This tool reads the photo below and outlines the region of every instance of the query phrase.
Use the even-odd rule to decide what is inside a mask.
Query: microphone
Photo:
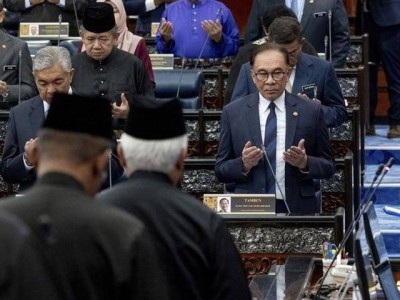
[[[332,62],[332,12],[330,9],[328,12],[328,27],[329,45],[329,61]]]
[[[59,22],[58,33],[58,40],[57,45],[58,47],[60,43],[61,27],[62,20],[62,16],[60,13],[58,17]]]
[[[270,170],[274,178],[275,182],[278,187],[279,191],[280,192],[285,205],[288,212],[290,214],[291,212],[289,208],[288,204],[286,200],[286,198],[283,193],[279,183],[276,177],[276,175],[268,158],[268,156],[266,152],[265,146],[263,145],[261,145],[261,148],[265,158],[266,158],[267,163]]]
[[[324,46],[325,56],[325,60],[327,59],[328,55],[328,37],[329,36],[325,35],[324,40]]]
[[[18,57],[18,61],[19,65],[18,66],[18,104],[22,103],[21,102],[21,91],[22,73],[22,50],[19,50]]]
[[[377,170],[373,181],[368,191],[372,188],[372,187],[380,175],[380,179],[378,183],[375,187],[373,191],[370,195],[366,195],[360,205],[351,224],[351,225],[345,233],[345,235],[338,248],[326,272],[322,278],[321,282],[314,299],[321,299],[320,296],[322,286],[333,265],[337,259],[338,255],[341,255],[341,253],[344,248],[345,244],[353,232],[354,228],[358,224],[361,217],[365,211],[368,205],[380,184],[385,176],[390,170],[394,162],[394,158],[392,156],[383,167],[379,165]],[[367,199],[366,203],[364,199]],[[361,205],[364,203],[365,202],[365,205]]]
[[[198,65],[199,61],[201,58],[205,49],[205,47],[208,41],[209,41],[210,35],[209,33],[208,33],[204,43],[201,49],[200,53],[198,57],[195,65],[194,70],[196,70]],[[214,22],[216,22],[220,19],[218,19],[221,12],[222,8],[218,8],[216,16],[216,21]]]
[[[183,74],[184,66],[185,62],[185,58],[182,58],[182,62],[180,75],[178,83],[176,98],[179,99],[179,96],[180,90]]]
[[[79,23],[77,11],[76,4],[76,0],[73,0],[72,2],[73,4],[73,8],[75,17],[76,27],[77,25],[78,37],[79,35]],[[69,36],[69,33],[68,34]]]

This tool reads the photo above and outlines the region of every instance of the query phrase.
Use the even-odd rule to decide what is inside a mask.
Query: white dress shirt
[[[286,199],[285,194],[285,162],[283,159],[283,153],[285,150],[286,124],[285,92],[284,90],[283,94],[274,101],[276,108],[275,110],[277,119],[277,129],[276,152],[276,177],[283,194],[283,196],[281,193],[277,183],[275,184],[276,198],[279,199]],[[266,99],[259,93],[259,114],[261,134],[263,145],[264,143],[266,122],[270,111],[268,107],[271,101]],[[255,145],[259,147],[261,145]],[[268,163],[267,166],[269,168]]]

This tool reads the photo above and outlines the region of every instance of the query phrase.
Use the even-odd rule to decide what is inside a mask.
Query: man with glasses
[[[292,71],[287,50],[271,43],[267,43],[256,48],[250,60],[252,79],[257,88],[258,92],[233,102],[224,107],[221,122],[221,135],[215,170],[217,178],[224,183],[231,183],[234,193],[269,194],[276,194],[276,213],[283,213],[290,212],[307,214],[319,212],[319,205],[315,195],[313,179],[330,178],[334,173],[334,162],[327,127],[324,120],[324,114],[320,105],[316,102],[287,92],[285,88],[288,82]]]
[[[300,23],[296,19],[289,17],[281,17],[274,20],[269,28],[268,35],[268,40],[287,50],[289,54],[290,65],[293,70],[290,76],[286,90],[295,94],[299,94],[306,98],[313,99],[322,104],[322,109],[326,123],[328,127],[337,127],[347,120],[347,114],[342,93],[332,64],[317,57],[312,56],[302,52],[302,47],[304,40],[301,31]],[[232,101],[249,94],[257,92],[256,86],[251,79],[250,74],[250,63],[242,65],[232,96]]]

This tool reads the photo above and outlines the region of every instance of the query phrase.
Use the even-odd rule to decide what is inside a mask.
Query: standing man
[[[26,22],[30,23],[39,22],[59,22],[59,17],[61,14],[62,22],[69,22],[69,36],[78,36],[78,29],[77,24],[80,20],[82,11],[84,7],[89,1],[87,0],[27,0],[23,1],[19,0],[3,0],[8,11],[17,12],[21,14],[20,22]]]
[[[12,36],[0,29],[0,98],[0,102],[6,102],[8,105],[0,105],[3,108],[7,108],[10,106],[15,106],[19,100],[25,100],[37,95],[37,91],[32,72],[32,61],[26,42]],[[5,13],[2,0],[0,3],[0,24],[3,24]],[[19,79],[21,80],[19,85]]]
[[[329,178],[335,173],[334,161],[327,128],[321,106],[314,101],[286,92],[285,87],[289,79],[291,71],[288,54],[286,50],[270,43],[259,46],[251,57],[252,78],[259,92],[237,100],[224,107],[221,122],[221,134],[215,169],[217,178],[224,183],[233,183],[234,193],[276,194],[276,212],[308,213],[318,213],[320,208],[316,199],[313,179]]]
[[[56,92],[63,93],[67,93],[72,92],[70,85],[71,84],[74,71],[72,68],[70,56],[68,50],[62,47],[46,47],[39,50],[35,56],[33,63],[33,72],[35,79],[36,85],[39,91],[39,95],[23,102],[19,105],[11,109],[9,116],[2,158],[0,165],[0,174],[7,183],[19,183],[21,192],[31,186],[36,178],[35,169],[36,165],[32,156],[37,140],[37,132],[43,123],[53,97]]]
[[[372,15],[372,27],[376,30],[379,49],[383,67],[388,85],[388,91],[390,103],[390,107],[388,111],[388,116],[390,129],[387,135],[388,138],[400,138],[400,55],[400,0],[387,1],[367,0],[367,5]]]
[[[295,0],[254,0],[252,6],[248,20],[245,36],[245,42],[248,43],[263,37],[262,24],[262,18],[264,13],[267,8],[280,4],[284,4],[295,12],[301,25],[302,31],[305,37],[314,47],[319,52],[326,53],[326,46],[329,51],[329,41],[325,47],[325,38],[329,39],[329,20],[331,20],[332,56],[332,61],[337,69],[344,67],[350,46],[350,40],[348,16],[342,0],[317,0],[313,1]],[[329,52],[326,57],[329,58]]]
[[[102,3],[92,3],[87,6],[84,12],[83,23],[81,34],[82,40],[86,50],[74,56],[72,61],[75,71],[74,78],[72,82],[72,86],[76,94],[86,96],[96,96],[108,99],[113,103],[113,115],[117,118],[123,119],[127,117],[129,109],[128,102],[132,102],[136,94],[148,94],[153,95],[154,91],[152,84],[148,77],[147,72],[142,62],[132,54],[117,48],[118,35],[112,6],[104,2]]]
[[[107,163],[112,144],[112,126],[111,107],[107,100],[96,98],[86,98],[62,94],[56,94],[49,109],[48,115],[44,124],[40,131],[33,159],[38,162],[37,168],[38,180],[34,187],[22,198],[11,198],[0,202],[0,209],[13,213],[26,223],[34,234],[46,247],[46,253],[52,256],[54,260],[52,267],[57,281],[64,283],[66,290],[63,294],[66,299],[165,299],[164,280],[158,274],[159,265],[143,225],[139,220],[120,211],[94,202],[92,198],[101,186],[104,169]],[[156,289],[152,280],[158,283]]]
[[[233,16],[230,11],[223,3],[213,0],[180,0],[169,5],[164,12],[156,39],[156,48],[159,53],[173,53],[176,57],[190,58],[194,59],[199,58],[222,58],[228,56],[234,56],[238,52],[239,40],[239,32]]]
[[[202,299],[206,300],[219,299],[250,299],[250,295],[239,255],[230,235],[221,219],[198,200],[178,190],[176,186],[182,175],[187,149],[187,136],[181,106],[177,99],[167,102],[156,102],[150,99],[144,99],[142,106],[134,106],[130,113],[127,123],[126,132],[121,136],[119,156],[130,179],[112,189],[100,194],[100,200],[129,212],[141,219],[151,233],[161,259],[159,266],[161,270],[168,278],[168,296],[172,299]]]
[[[347,120],[347,112],[344,104],[344,100],[336,74],[332,64],[317,57],[306,54],[302,50],[302,46],[304,42],[304,38],[301,32],[300,24],[296,19],[289,17],[281,17],[275,19],[270,26],[268,32],[268,40],[287,50],[292,71],[289,79],[289,83],[286,87],[287,91],[301,95],[305,98],[313,99],[322,104],[322,109],[325,121],[328,127],[337,127]],[[246,63],[241,68],[232,96],[232,100],[257,92],[258,89],[252,77],[250,63]]]

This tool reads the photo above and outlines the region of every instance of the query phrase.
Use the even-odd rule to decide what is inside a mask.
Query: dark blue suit
[[[23,162],[23,156],[25,143],[32,138],[36,138],[38,131],[45,119],[44,112],[44,107],[42,99],[38,96],[22,102],[18,105],[10,110],[9,118],[7,128],[2,159],[0,163],[0,174],[4,179],[7,182],[20,184],[20,190],[25,189],[33,183],[36,177],[33,170],[27,171]]]
[[[383,66],[388,84],[389,99],[391,105],[388,112],[389,124],[392,125],[400,125],[400,0],[383,1],[373,0],[369,0],[370,9],[374,23],[376,27],[377,31],[378,46],[380,51]]]
[[[292,89],[293,94],[302,93],[302,87],[311,84],[315,84],[317,87],[317,99],[321,100],[322,108],[324,113],[325,121],[328,127],[337,127],[347,120],[347,114],[341,90],[334,70],[332,64],[319,58],[303,53],[301,53],[299,60],[296,66],[296,74]],[[232,96],[232,101],[250,94],[258,92],[254,84],[250,73],[251,69],[250,63],[246,63],[241,68]],[[314,98],[313,94],[307,94],[309,98]]]
[[[286,107],[286,126],[285,149],[298,145],[300,139],[305,139],[305,147],[308,158],[309,175],[301,173],[299,169],[285,163],[285,179],[286,183],[285,190],[287,201],[292,213],[315,213],[319,211],[315,195],[313,179],[330,178],[334,173],[335,167],[327,128],[324,121],[321,106],[310,100],[306,100],[290,93],[286,93],[285,103]],[[259,115],[259,94],[252,94],[231,103],[224,107],[221,120],[221,134],[215,169],[217,178],[224,183],[234,183],[234,193],[266,193],[267,184],[266,179],[267,165],[263,159],[259,161],[258,165],[252,168],[246,177],[242,172],[242,151],[247,141],[259,147],[262,143]]]
[[[315,48],[319,52],[325,52],[324,39],[328,36],[329,26],[328,11],[332,10],[332,57],[335,67],[344,67],[350,46],[349,27],[348,17],[342,0],[315,0],[313,1],[305,1],[301,24],[302,31],[305,37]],[[259,39],[264,35],[262,27],[262,18],[267,8],[273,7],[277,5],[285,5],[285,0],[254,0],[252,6],[248,20],[245,36],[246,43]],[[322,15],[315,18],[315,14]]]

